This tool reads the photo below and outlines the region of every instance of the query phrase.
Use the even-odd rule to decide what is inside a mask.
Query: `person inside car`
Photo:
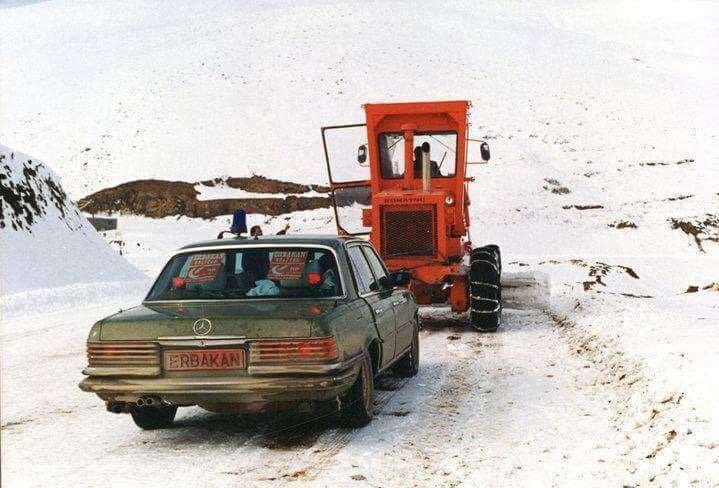
[[[321,282],[319,287],[323,294],[330,296],[337,293],[337,284],[338,280],[336,266],[333,258],[329,253],[325,253],[319,258],[318,262],[321,274]]]

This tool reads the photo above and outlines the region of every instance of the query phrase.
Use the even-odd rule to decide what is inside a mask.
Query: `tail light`
[[[294,362],[329,362],[337,359],[339,355],[335,339],[331,337],[323,338],[291,340],[264,340],[252,342],[250,346],[250,364],[268,364]]]
[[[125,366],[159,366],[160,362],[159,353],[159,346],[155,343],[150,342],[128,341],[109,341],[105,342],[87,342],[87,354],[89,366],[102,367]]]

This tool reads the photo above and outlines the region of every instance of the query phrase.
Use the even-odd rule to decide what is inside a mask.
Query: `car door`
[[[373,313],[376,327],[381,341],[382,356],[380,367],[383,368],[393,361],[395,355],[396,331],[394,310],[392,296],[380,292],[374,276],[360,244],[346,246],[359,294],[369,305]]]
[[[400,355],[410,347],[413,339],[414,331],[414,308],[411,293],[407,290],[397,287],[393,287],[391,294],[391,300],[395,315],[396,340],[395,355]],[[362,247],[368,261],[375,277],[378,281],[382,277],[387,277],[389,282],[389,276],[384,264],[373,247],[368,245],[363,245]]]

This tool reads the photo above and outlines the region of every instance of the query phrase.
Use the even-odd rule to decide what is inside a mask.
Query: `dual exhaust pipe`
[[[136,400],[135,404],[139,407],[144,407],[142,406],[150,407],[155,406],[153,407],[158,407],[162,405],[162,400],[158,397],[146,396],[142,396]]]
[[[133,406],[140,407],[160,407],[163,403],[162,399],[158,397],[148,396],[141,396],[134,402],[107,402],[106,407],[108,411],[118,414],[129,412]]]

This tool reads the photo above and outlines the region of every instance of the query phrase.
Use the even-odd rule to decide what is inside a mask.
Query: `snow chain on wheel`
[[[498,245],[489,245],[472,250],[471,256],[471,266],[469,275],[470,281],[469,287],[470,303],[470,320],[473,327],[484,332],[495,332],[500,325],[502,308],[501,301],[501,255]]]

